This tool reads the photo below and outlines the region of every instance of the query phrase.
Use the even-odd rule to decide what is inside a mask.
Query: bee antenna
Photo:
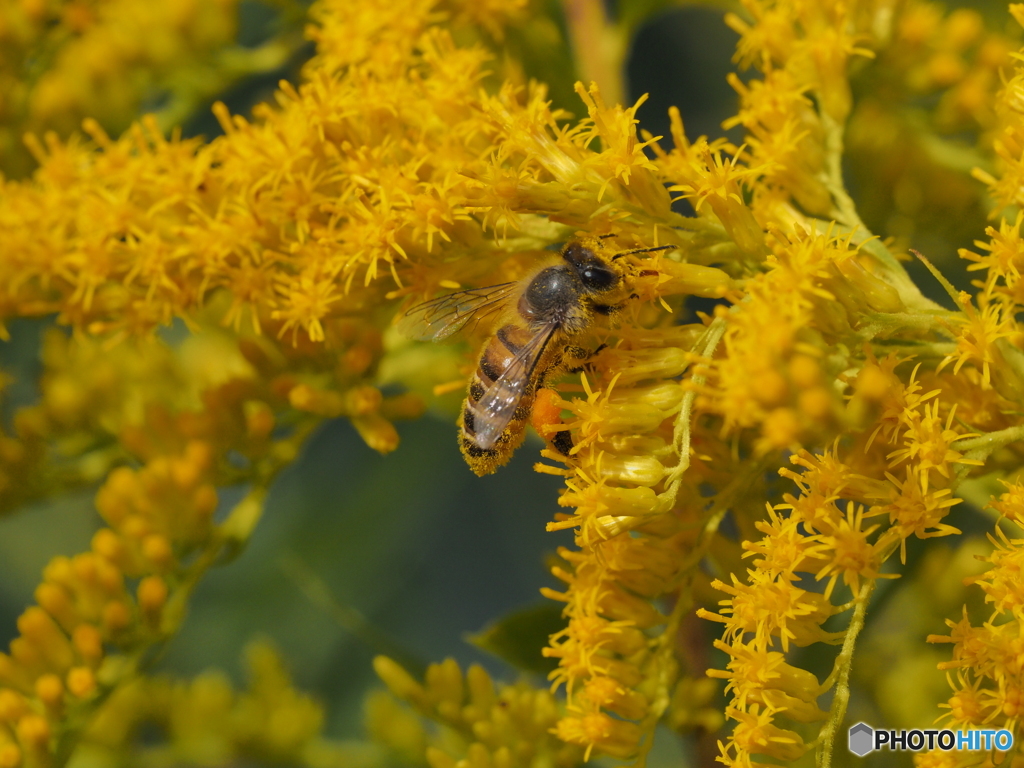
[[[633,254],[660,251],[675,248],[678,246],[670,245],[654,247],[649,248],[633,250],[619,253],[612,257],[612,261],[624,256]]]
[[[614,237],[616,233],[608,233],[606,234],[597,236],[597,239],[606,239],[612,237]]]

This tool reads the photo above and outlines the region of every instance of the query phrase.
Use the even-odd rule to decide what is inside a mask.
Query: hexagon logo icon
[[[862,722],[850,727],[848,734],[848,741],[849,751],[858,756],[862,757],[873,751],[873,728]]]

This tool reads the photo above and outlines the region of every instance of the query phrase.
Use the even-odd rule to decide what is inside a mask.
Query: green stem
[[[816,755],[816,768],[831,768],[831,762],[836,735],[844,720],[850,696],[849,678],[852,667],[852,661],[857,639],[864,626],[867,607],[877,582],[874,579],[864,585],[859,596],[839,654],[835,662],[836,686],[828,721],[819,734],[819,743]]]
[[[377,655],[385,655],[395,661],[417,680],[424,681],[428,665],[414,653],[374,625],[359,611],[352,606],[342,605],[332,593],[330,588],[303,559],[293,552],[286,552],[278,561],[279,567],[312,604],[318,607],[333,619],[336,624],[362,642]]]
[[[696,397],[696,388],[703,386],[707,376],[695,372],[691,379],[692,386],[684,395],[679,413],[675,422],[673,440],[678,452],[679,462],[668,474],[666,486],[666,493],[670,494],[673,504],[683,475],[689,466],[691,447],[691,423],[693,403]],[[726,330],[726,322],[724,317],[718,317],[709,325],[696,346],[704,345],[699,354],[705,358],[710,358],[714,353]],[[741,305],[735,305],[731,311]]]
[[[842,172],[842,159],[844,151],[844,127],[826,112],[822,110],[819,114],[825,133],[826,166],[823,180],[831,195],[836,208],[833,213],[836,221],[853,229],[866,229],[858,214],[855,204],[845,188]]]
[[[835,208],[831,214],[838,223],[863,235],[855,239],[862,249],[876,258],[884,269],[889,283],[896,289],[905,305],[913,309],[934,309],[940,306],[923,296],[902,265],[883,243],[873,234],[860,218],[853,200],[845,188],[842,171],[842,161],[844,150],[844,126],[822,110],[819,115],[825,133],[826,167],[821,179],[832,197]]]
[[[1016,426],[977,437],[956,441],[956,449],[967,454],[975,454],[969,458],[984,459],[994,451],[1011,443],[1024,439],[1024,426]]]
[[[645,768],[647,757],[653,745],[655,728],[671,702],[671,690],[678,676],[678,665],[674,656],[674,643],[683,616],[692,605],[692,598],[685,584],[677,593],[677,599],[664,630],[657,639],[652,654],[653,675],[657,680],[656,692],[649,705],[647,714],[640,726],[642,731],[646,736],[641,743],[637,757],[632,768]]]
[[[603,0],[561,0],[578,75],[584,83],[596,82],[607,104],[624,104],[626,93],[623,74],[626,43],[620,30],[608,21]]]
[[[978,437],[955,441],[956,450],[963,452],[965,459],[984,462],[995,451],[1010,444],[1024,439],[1024,426],[1016,426]],[[956,473],[950,487],[955,490],[977,464],[962,464]]]

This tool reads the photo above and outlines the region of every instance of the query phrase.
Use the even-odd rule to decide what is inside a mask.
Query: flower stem
[[[609,23],[603,0],[562,0],[562,6],[569,32],[571,45],[579,77],[584,83],[596,82],[607,104],[623,104],[626,97],[623,73],[626,45],[622,33],[615,25]]]
[[[864,585],[857,599],[853,615],[847,629],[842,647],[835,664],[836,686],[828,721],[820,733],[816,761],[817,768],[831,768],[831,760],[836,735],[845,717],[850,695],[849,679],[852,666],[852,660],[858,636],[865,623],[866,610],[877,581],[873,579]]]

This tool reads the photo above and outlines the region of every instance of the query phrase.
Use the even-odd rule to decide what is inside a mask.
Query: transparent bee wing
[[[518,352],[505,371],[485,392],[477,403],[467,402],[467,406],[474,417],[475,441],[481,449],[490,449],[511,421],[531,379],[535,368],[558,325],[549,324],[532,337]]]
[[[478,321],[503,309],[506,299],[516,290],[516,281],[497,285],[460,291],[414,306],[401,317],[397,325],[400,332],[410,339],[437,341],[448,337],[460,330],[472,320]]]

